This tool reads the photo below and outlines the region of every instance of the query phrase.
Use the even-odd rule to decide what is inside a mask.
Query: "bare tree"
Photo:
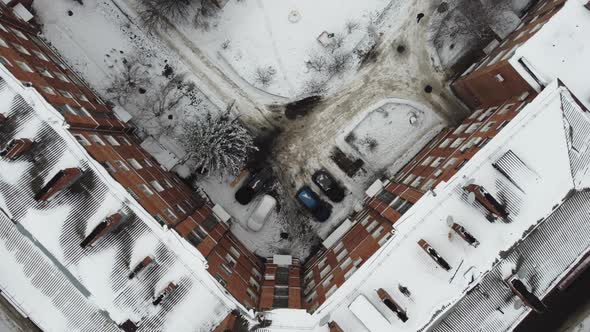
[[[358,21],[350,19],[345,22],[345,24],[346,30],[348,34],[350,34],[355,31],[359,29],[360,25]]]
[[[315,53],[310,56],[309,60],[305,62],[305,63],[308,68],[317,72],[322,72],[326,69],[327,65],[327,60],[325,56],[320,54]]]
[[[268,67],[258,67],[255,72],[255,81],[265,87],[269,86],[273,79],[276,74],[276,70],[275,68],[271,66],[266,66]]]
[[[193,26],[197,29],[203,30],[205,31],[209,30],[211,24],[210,21],[219,13],[220,7],[216,0],[201,0],[200,6],[198,8],[193,18]]]
[[[343,46],[346,36],[342,33],[336,33],[332,38],[330,43],[328,47],[331,51],[332,53],[334,52]]]
[[[177,107],[186,96],[187,83],[184,82],[184,75],[175,75],[172,79],[168,80],[153,91],[147,99],[148,101],[148,107],[154,117],[161,117],[165,112],[173,110]],[[193,90],[194,86],[188,88]]]
[[[152,32],[160,30],[166,30],[171,26],[166,16],[159,10],[158,6],[154,4],[156,1],[148,1],[146,0],[143,5],[139,9],[139,17],[141,21],[144,26],[148,31]]]
[[[122,58],[120,62],[120,74],[114,79],[106,90],[109,97],[115,99],[119,104],[124,105],[132,95],[138,92],[138,90],[150,85],[150,81],[148,69],[152,66],[142,53],[133,53]]]
[[[195,0],[139,0],[147,8],[152,8],[159,11],[160,15],[169,19],[173,21],[186,21],[191,13],[191,6],[199,3]]]
[[[232,117],[229,110],[217,115],[208,114],[202,119],[189,122],[185,124],[182,142],[188,152],[184,160],[193,162],[201,174],[213,175],[230,174],[236,174],[242,169],[251,153],[257,150],[252,137],[248,131],[244,128],[237,118]]]
[[[333,53],[332,58],[330,63],[328,66],[328,72],[333,75],[340,74],[342,74],[346,69],[348,65],[350,58],[350,54],[346,53],[338,52],[334,54]]]
[[[504,12],[509,9],[509,3],[506,1],[497,1],[492,3],[492,1],[470,0],[461,0],[457,5],[455,10],[449,13],[446,20],[442,23],[440,34],[449,36],[453,38],[460,36],[471,36],[481,40],[486,40],[494,35],[492,28],[495,25],[502,25],[508,22],[504,21]]]
[[[327,90],[326,82],[323,80],[312,78],[312,79],[305,81],[303,87],[304,93],[314,95],[319,95],[324,94]]]

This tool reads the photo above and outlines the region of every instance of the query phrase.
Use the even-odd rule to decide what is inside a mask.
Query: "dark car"
[[[251,202],[254,197],[258,194],[272,182],[272,171],[269,169],[262,169],[252,173],[242,187],[236,192],[234,196],[237,201],[242,205],[246,205]]]
[[[345,193],[344,189],[340,185],[331,174],[326,171],[322,169],[315,172],[312,176],[312,180],[326,195],[331,201],[336,202],[340,202],[344,199]]]
[[[331,216],[332,206],[328,203],[320,199],[320,197],[308,186],[304,186],[300,188],[296,194],[296,198],[313,216],[317,221],[321,222],[325,221]]]

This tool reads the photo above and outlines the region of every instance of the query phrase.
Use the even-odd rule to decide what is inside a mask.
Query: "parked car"
[[[320,197],[308,186],[304,186],[300,188],[296,194],[296,198],[313,216],[317,221],[321,222],[325,221],[331,216],[332,206],[328,203],[320,199]]]
[[[340,185],[332,175],[323,169],[315,172],[312,176],[312,180],[326,195],[331,201],[336,202],[340,202],[344,199],[345,193],[344,189]]]
[[[269,195],[264,195],[249,218],[247,222],[248,228],[254,231],[259,231],[263,227],[269,216],[274,209],[277,203],[276,199]]]
[[[265,168],[252,173],[248,178],[242,187],[236,192],[234,196],[237,201],[242,205],[246,205],[251,202],[254,197],[258,194],[271,182],[272,178],[272,171]]]

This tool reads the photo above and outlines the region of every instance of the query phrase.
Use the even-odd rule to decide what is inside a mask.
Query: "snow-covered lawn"
[[[183,123],[206,110],[217,111],[219,106],[224,107],[214,96],[203,94],[200,90],[201,81],[191,73],[189,69],[172,50],[161,44],[158,39],[147,35],[140,27],[121,12],[121,4],[116,5],[111,1],[85,1],[83,6],[71,0],[38,0],[33,3],[37,13],[36,19],[42,26],[43,37],[53,45],[65,59],[99,94],[113,102],[119,103],[133,116],[132,121],[147,134],[155,136],[158,141],[165,146],[169,146],[169,140],[177,135]],[[150,99],[157,95],[160,87],[170,80],[162,74],[169,65],[175,73],[184,75],[184,81],[194,83],[196,88],[190,97],[185,98],[181,106],[191,104],[195,107],[177,107],[155,117],[148,107],[154,104]],[[123,98],[118,98],[121,94],[107,92],[115,79],[123,76],[125,60],[140,64],[137,77],[143,81]],[[139,93],[139,87],[147,90]],[[116,112],[122,108],[115,108]]]
[[[197,30],[189,23],[176,27],[198,47],[202,49],[217,65],[226,70],[233,70],[250,83],[270,93],[291,98],[301,93],[305,82],[315,77],[305,64],[311,54],[324,54],[327,50],[316,40],[324,31],[345,36],[342,52],[350,53],[356,44],[360,42],[367,33],[368,26],[388,4],[390,0],[343,1],[339,0],[253,0],[227,2],[214,26],[207,31]],[[256,82],[256,68],[272,66],[277,71],[268,87]],[[349,34],[346,28],[347,22],[354,22],[359,25]]]
[[[357,116],[348,127],[343,130],[337,139],[337,143],[343,151],[349,151],[365,161],[368,167],[375,170],[386,169],[402,156],[405,151],[412,148],[417,142],[424,137],[424,129],[436,126],[425,136],[432,137],[441,127],[436,125],[441,123],[441,117],[424,106],[414,102],[391,98],[384,100],[372,106]]]

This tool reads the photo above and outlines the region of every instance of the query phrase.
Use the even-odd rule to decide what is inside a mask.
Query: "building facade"
[[[476,109],[488,105],[498,104],[514,96],[527,93],[532,95],[539,89],[523,77],[523,70],[530,73],[534,70],[525,58],[515,56],[517,49],[538,33],[547,22],[562,9],[567,0],[540,0],[527,12],[518,28],[510,34],[492,51],[465,71],[460,78],[453,83],[452,87],[454,91],[464,103],[472,109]],[[581,5],[579,10],[585,10]]]

